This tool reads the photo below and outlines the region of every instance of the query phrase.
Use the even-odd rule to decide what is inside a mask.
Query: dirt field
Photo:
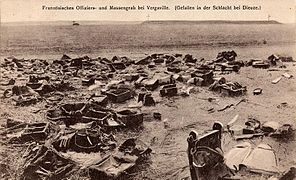
[[[117,134],[118,139],[124,139],[131,136],[136,136],[149,145],[153,151],[150,160],[140,166],[130,177],[133,179],[178,179],[189,175],[188,163],[186,151],[187,147],[187,143],[186,138],[191,130],[195,130],[201,133],[206,130],[209,130],[214,121],[219,121],[225,124],[238,114],[239,118],[236,124],[244,124],[248,117],[253,117],[261,122],[270,121],[277,121],[281,123],[288,123],[296,125],[296,115],[295,111],[296,103],[296,82],[295,78],[296,74],[295,63],[286,63],[287,68],[276,71],[269,71],[265,69],[257,69],[250,67],[243,67],[239,73],[233,73],[223,76],[228,80],[240,82],[241,84],[246,85],[248,90],[246,96],[234,97],[224,96],[218,93],[209,91],[207,87],[196,87],[196,92],[192,93],[189,97],[183,97],[179,96],[175,97],[158,99],[159,103],[154,107],[143,107],[142,112],[148,114],[151,112],[159,112],[163,115],[161,121],[145,119],[143,129],[135,131],[131,130],[124,131]],[[10,99],[1,98],[1,130],[5,130],[5,123],[8,118],[28,122],[48,121],[45,118],[44,101],[36,105],[27,107],[16,107]],[[6,143],[9,137],[1,136],[1,154],[2,158],[1,163],[2,169],[7,170],[5,177],[12,179],[20,177],[23,161],[22,156],[27,146]],[[249,141],[255,144],[261,142],[270,144],[276,152],[280,171],[284,171],[296,164],[296,143],[294,139],[288,142],[281,142],[269,137],[255,138]],[[237,143],[227,133],[223,133],[223,149],[225,152]],[[240,101],[242,99],[247,99],[247,101],[221,112],[208,113],[208,109],[213,108],[216,110],[227,105]],[[285,72],[291,73],[294,77],[290,79],[283,78],[280,82],[274,85],[270,82]],[[263,88],[263,94],[254,97],[252,90],[258,87]],[[85,176],[77,174],[72,175],[70,179],[79,179]],[[1,93],[8,87],[1,86]],[[213,98],[217,100],[209,102],[207,98]],[[16,76],[16,74],[9,74],[7,77]],[[75,95],[82,93],[78,91],[73,93]],[[286,103],[286,106],[281,106],[281,103]],[[3,75],[2,80],[7,79]],[[39,112],[33,113],[40,108]],[[260,175],[254,177],[262,178]],[[89,92],[82,92],[83,95]]]
[[[195,91],[187,97],[178,96],[172,97],[159,97],[159,89],[152,91],[156,101],[156,106],[149,107],[141,106],[141,112],[145,114],[143,127],[138,129],[128,129],[114,133],[119,144],[129,137],[137,137],[148,145],[152,150],[150,158],[138,166],[123,179],[181,179],[190,177],[189,173],[187,153],[187,138],[190,131],[195,130],[201,134],[205,131],[210,129],[215,121],[219,121],[226,125],[234,116],[239,115],[236,124],[243,125],[249,117],[255,118],[262,123],[268,121],[276,121],[281,124],[288,123],[296,127],[296,62],[285,63],[286,68],[275,68],[279,71],[270,71],[266,69],[258,69],[250,67],[242,67],[238,73],[223,74],[215,73],[218,77],[224,76],[227,81],[238,82],[247,87],[246,95],[235,97],[226,96],[220,93],[209,91],[208,87],[194,86]],[[3,31],[5,38],[1,43],[1,57],[6,57],[16,52],[16,57],[52,59],[59,59],[62,53],[66,52],[73,57],[87,55],[94,58],[100,56],[110,58],[114,55],[127,56],[136,59],[156,52],[191,54],[196,58],[214,59],[220,50],[233,49],[238,53],[237,59],[245,61],[252,59],[265,59],[273,53],[278,53],[296,58],[295,46],[286,36],[289,32],[278,33],[273,28],[271,35],[267,33],[257,34],[256,26],[247,34],[239,33],[244,27],[231,26],[224,34],[212,35],[218,33],[218,29],[212,30],[209,36],[202,36],[192,39],[187,28],[177,27],[171,29],[169,34],[165,34],[160,27],[151,27],[147,29],[140,27],[142,34],[137,34],[136,40],[131,37],[131,31],[123,36],[118,45],[110,33],[107,39],[113,42],[104,46],[106,40],[102,37],[96,39],[97,43],[90,44],[92,36],[96,36],[96,29],[92,27],[80,31],[62,27],[48,33],[46,37],[41,33],[33,37],[25,27],[25,34],[30,34],[20,38],[19,29],[8,28]],[[19,179],[22,173],[24,161],[23,157],[27,152],[28,144],[15,144],[9,143],[10,136],[5,134],[7,119],[19,120],[27,123],[36,122],[48,122],[45,116],[48,106],[46,102],[42,101],[30,106],[15,106],[15,102],[10,98],[2,97],[5,90],[13,86],[0,86],[0,117],[1,131],[0,166],[1,172],[0,177],[4,179]],[[283,172],[296,165],[296,143],[294,138],[287,141],[279,141],[270,137],[259,137],[247,141],[256,144],[263,142],[271,145],[277,157],[279,172]],[[76,78],[70,78],[71,83],[77,90],[65,93],[67,98],[64,100],[82,101],[94,93],[81,86],[81,81]],[[12,78],[16,79],[16,84],[22,84],[28,81],[28,74],[24,74],[20,71],[1,71],[1,84]],[[222,138],[224,153],[238,143],[225,131]],[[91,179],[86,171],[80,170],[65,179]],[[151,40],[145,44],[145,40],[153,37],[150,33],[141,41],[140,36],[150,31],[157,34],[157,38],[162,38],[156,46],[151,46],[156,40]],[[276,85],[270,82],[286,72],[294,76],[289,79],[283,77]],[[248,174],[244,179],[266,179],[270,176],[254,174]],[[161,113],[161,120],[150,119],[152,111]],[[238,103],[242,99],[246,100],[238,105],[219,112],[218,110],[228,105]],[[116,109],[124,107],[135,100],[131,100],[124,104],[113,104],[111,108]],[[253,96],[253,90],[259,87],[263,89],[262,95]],[[205,28],[195,29],[194,34],[204,33],[208,30]],[[80,43],[78,37],[85,36],[89,30],[92,35],[86,39],[80,39]],[[80,158],[97,157],[96,154],[87,155],[82,153]],[[265,38],[271,43],[265,46],[260,41]],[[54,31],[63,31],[58,37],[54,36]],[[272,34],[278,34],[274,43],[272,39]],[[69,35],[67,39],[58,39],[65,34]],[[115,29],[111,32],[117,35],[121,33]],[[270,30],[270,27],[261,27],[260,30]],[[193,44],[200,39],[204,40],[199,44]],[[186,38],[180,37],[185,31]],[[180,82],[178,86],[182,87],[185,84]],[[104,32],[108,31],[111,27],[107,27]],[[36,45],[32,45],[35,37]],[[208,112],[211,108],[215,112]],[[195,46],[204,48],[195,49]],[[230,42],[224,40],[231,38]],[[163,68],[156,70],[162,72]],[[177,29],[177,34],[172,32]],[[214,101],[208,101],[210,97]],[[133,47],[128,46],[133,43]]]

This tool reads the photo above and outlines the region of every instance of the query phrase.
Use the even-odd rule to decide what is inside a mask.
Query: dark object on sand
[[[253,63],[252,61],[252,66],[253,68],[257,68],[268,69],[270,66],[270,64],[266,62],[260,61],[254,61]]]
[[[262,130],[260,130],[261,126],[261,122],[256,119],[250,118],[248,118],[250,119],[245,122],[246,127],[244,128],[243,129],[243,134],[256,134],[261,132],[258,132]]]
[[[98,151],[114,149],[116,147],[116,143],[115,143],[113,138],[110,138],[113,136],[108,136],[97,130],[89,129],[83,129],[81,130],[76,132],[72,139],[70,147],[70,149],[74,150],[76,152],[98,152]]]
[[[74,20],[72,25],[74,26],[78,26],[81,25],[77,22],[75,21]]]
[[[41,141],[46,139],[48,135],[49,131],[49,123],[32,123],[34,124],[29,124],[25,127],[24,131],[21,135],[21,139],[25,141],[35,140],[37,141]]]
[[[71,59],[68,55],[64,54],[63,55],[61,58],[61,60],[67,60]]]
[[[42,85],[42,83],[36,82],[30,82],[26,83],[26,85],[27,86],[35,90],[36,89],[40,88]]]
[[[157,112],[154,112],[153,115],[154,118],[158,120],[161,120],[161,113]]]
[[[16,84],[15,83],[15,78],[14,80],[13,78],[8,81],[8,82],[0,84],[3,86],[7,86]]]
[[[37,97],[33,96],[22,96],[22,95],[17,98],[13,100],[16,102],[16,106],[29,106],[33,104],[36,104],[38,101]]]
[[[160,91],[160,95],[163,96],[176,96],[178,91],[176,85],[177,84],[170,84],[168,85],[164,85]]]
[[[240,68],[240,66],[238,65],[231,65],[223,63],[216,63],[214,67],[215,67],[215,70],[221,70],[223,72],[227,71],[232,72],[232,71],[237,72],[239,72]]]
[[[264,39],[263,42],[263,44],[267,44],[267,40]]]
[[[197,84],[202,86],[206,86],[210,85],[214,82],[213,75],[214,77],[214,73],[213,70],[198,70],[191,74],[191,77],[196,77],[198,78],[194,81],[198,81],[198,83]],[[201,80],[198,79],[201,78]]]
[[[119,146],[117,153],[112,154],[105,157],[99,161],[95,163],[89,167],[89,173],[92,179],[98,179],[98,177],[101,179],[124,179],[122,177],[125,172],[127,172],[143,159],[149,156],[152,151],[147,145],[134,138],[129,138],[131,139],[128,139]]]
[[[87,127],[83,126],[84,128],[76,130],[67,130],[65,134],[59,137],[59,139],[53,142],[53,146],[56,150],[64,152],[68,151],[68,150],[76,152],[90,153],[93,152],[103,152],[117,148],[116,147],[116,142],[114,137],[112,134],[108,134],[104,132],[104,130],[99,127],[95,122],[87,123]],[[78,127],[80,126],[75,126]]]
[[[188,151],[187,149],[191,178],[193,180],[203,180],[207,179],[210,180],[218,179],[219,177],[223,177],[229,173],[227,167],[223,164],[224,160],[223,154],[222,153],[221,140],[223,125],[219,122],[214,123],[212,131],[200,136],[194,131],[190,132],[188,139],[187,137],[188,147]]]
[[[19,96],[20,95],[32,95],[37,93],[34,91],[34,90],[27,86],[13,86],[12,90],[12,94]]]
[[[159,84],[159,80],[157,79],[149,79],[151,80],[146,79],[141,82],[147,90],[151,90],[152,91],[158,88]]]
[[[77,123],[84,123],[95,122],[99,125],[103,127],[113,127],[116,125],[115,124],[118,126],[122,125],[119,123],[115,123],[114,119],[113,120],[113,115],[110,111],[110,110],[100,107],[102,106],[97,105],[94,103],[91,104],[80,102],[76,103],[69,103],[63,104],[57,108],[55,109],[51,109],[47,111],[47,118],[52,121],[56,122],[58,121],[62,121],[67,125],[65,126],[73,125]],[[109,124],[113,121],[112,125]]]
[[[101,152],[114,149],[116,148],[116,143],[114,138],[111,134],[107,134],[105,133],[100,129],[84,128],[86,129],[80,129],[73,133],[69,133],[65,135],[60,137],[58,140],[53,143],[54,148],[59,151],[64,151],[71,150],[71,151],[88,153],[95,152]],[[95,123],[92,123],[92,127],[93,125]]]
[[[278,122],[274,121],[266,121],[268,122],[264,122],[262,126],[263,133],[264,132],[269,133],[275,132],[280,126]]]
[[[93,95],[90,99],[91,102],[100,106],[105,107],[108,103],[108,97],[105,95]]]
[[[153,98],[151,93],[147,93],[144,92],[140,93],[139,92],[138,101],[138,102],[142,101],[144,106],[155,106],[156,103],[154,99]]]
[[[121,152],[123,152],[130,155],[135,155],[139,157],[144,157],[150,154],[152,151],[145,143],[135,138],[131,138],[126,140],[119,146],[118,150]]]
[[[167,67],[167,71],[174,72],[174,73],[178,73],[182,70],[178,67],[176,67],[170,66],[172,67]]]
[[[235,134],[234,139],[238,141],[240,140],[247,139],[251,139],[255,137],[259,137],[264,136],[264,133],[255,133],[253,134],[248,134],[236,135]]]
[[[122,70],[126,68],[125,64],[121,62],[118,62],[114,63],[108,64],[112,72],[116,71],[117,70]]]
[[[284,174],[279,180],[295,180],[296,176],[296,168],[295,167],[291,167],[289,171]]]
[[[89,78],[91,79],[82,79],[82,85],[85,86],[89,86],[95,84],[95,79],[93,78]]]
[[[137,158],[136,156],[123,155],[123,156],[112,155],[108,155],[99,161],[95,163],[89,167],[89,174],[92,180],[93,179],[103,179],[116,179],[118,178],[133,167],[134,167],[136,162]]]
[[[111,101],[115,103],[122,103],[129,99],[133,98],[132,97],[131,91],[128,89],[112,89],[108,91],[107,90],[106,94]]]
[[[197,59],[195,59],[191,56],[193,55],[188,54],[187,53],[183,59],[184,62],[185,60],[185,63],[196,63]]]
[[[280,60],[279,56],[278,56],[274,54],[271,55],[267,58],[269,62],[272,66],[276,65],[276,62]]]
[[[148,65],[152,60],[151,56],[148,56],[143,59],[139,60],[134,63],[137,65]]]
[[[84,58],[82,57],[80,58],[76,58],[71,60],[71,62],[70,66],[75,67],[79,69],[82,69],[83,65],[83,62]]]
[[[22,179],[28,180],[33,179],[61,179],[65,176],[69,175],[72,171],[75,165],[72,161],[63,157],[55,150],[51,148],[49,148],[45,146],[40,146],[37,150],[34,148],[31,153],[32,154],[27,161],[22,175]]]
[[[218,53],[217,57],[216,58],[215,62],[221,62],[230,61],[234,61],[237,56],[237,53],[236,52],[232,50],[233,51],[225,51]]]
[[[290,56],[279,56],[279,59],[283,62],[294,62],[296,61],[292,59],[294,58]]]
[[[292,78],[294,76],[292,75],[287,73],[283,73],[285,74],[282,74],[282,76],[288,79]]]
[[[139,77],[140,77],[138,73],[133,73],[135,74],[126,74],[124,75],[124,79],[127,81],[137,81],[135,80],[139,79]]]
[[[293,137],[294,133],[292,127],[293,126],[289,124],[285,124],[281,126],[276,130],[276,131],[270,134],[270,136],[276,138],[280,139],[281,137],[281,139],[285,138],[289,138]]]
[[[217,91],[221,93],[225,94],[229,96],[241,96],[245,94],[247,90],[246,86],[242,86],[240,83],[236,82],[232,82],[222,83],[224,82],[215,81],[209,88],[211,89],[209,90]]]
[[[16,95],[19,97],[16,97],[13,99],[16,103],[17,106],[25,106],[37,103],[39,99],[38,100],[39,96],[37,92],[36,92],[31,88],[27,86],[13,86],[12,91],[12,95]],[[9,91],[5,91],[4,94],[5,97],[9,97],[6,95],[9,95]]]
[[[142,124],[143,122],[143,114],[136,111],[132,111],[127,109],[128,110],[124,110],[117,112],[117,116],[119,120],[125,124],[126,126],[131,127],[136,127]]]
[[[257,88],[253,90],[253,95],[258,95],[262,93],[262,89],[261,88]]]

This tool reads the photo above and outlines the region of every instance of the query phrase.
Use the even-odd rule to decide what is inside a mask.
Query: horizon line
[[[2,21],[0,22],[1,24],[10,23],[32,23],[45,22],[43,23],[50,22],[74,22],[72,21],[79,22],[116,22],[120,23],[137,22],[177,22],[276,22],[282,24],[296,24],[296,22],[282,22],[275,20],[220,20],[216,20],[210,19],[212,20],[48,20],[36,21],[32,20],[18,21]]]

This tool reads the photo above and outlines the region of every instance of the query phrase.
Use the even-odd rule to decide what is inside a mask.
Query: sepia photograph
[[[0,0],[0,175],[0,179],[9,180],[190,180],[296,180],[296,0],[290,0],[149,0],[41,0]]]

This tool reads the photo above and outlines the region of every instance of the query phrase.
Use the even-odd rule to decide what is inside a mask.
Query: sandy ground
[[[248,90],[246,96],[236,97],[229,97],[209,91],[206,87],[195,87],[199,90],[188,97],[182,97],[164,98],[154,107],[146,107],[142,108],[142,112],[149,114],[151,112],[159,112],[163,115],[161,121],[145,119],[143,127],[140,131],[135,131],[119,132],[117,135],[119,141],[130,136],[136,136],[149,145],[153,151],[150,159],[135,170],[134,173],[126,178],[133,179],[178,179],[189,176],[188,162],[186,153],[187,145],[186,138],[191,130],[195,130],[200,133],[211,128],[214,121],[219,121],[225,124],[238,114],[239,118],[236,124],[244,124],[248,117],[253,117],[262,122],[269,121],[277,121],[281,123],[292,123],[296,128],[296,69],[295,63],[286,63],[287,68],[279,71],[269,71],[265,69],[256,69],[249,67],[243,67],[239,73],[233,73],[226,75],[222,75],[228,80],[240,82],[241,84],[246,85]],[[44,115],[46,111],[42,110],[37,113],[33,112],[44,107],[44,103],[40,103],[31,107],[17,107],[13,105],[11,100],[1,98],[0,109],[0,114],[1,132],[4,128],[7,118],[16,119],[28,122],[46,121]],[[9,176],[9,179],[18,179],[20,175],[21,171],[22,156],[27,146],[7,144],[7,137],[1,135],[0,164],[2,169],[7,169]],[[284,171],[296,164],[296,143],[294,139],[288,142],[281,142],[269,137],[255,138],[249,141],[256,144],[262,142],[266,143],[271,145],[275,151],[279,165],[279,171]],[[239,142],[233,140],[227,133],[223,133],[223,148],[224,152],[228,151],[232,146]],[[229,104],[237,102],[244,98],[248,100],[247,101],[221,112],[208,113],[208,109],[213,108],[216,110]],[[291,73],[294,77],[290,79],[284,78],[277,84],[270,83],[285,72]],[[72,179],[88,179],[86,174],[80,175],[78,172],[69,178]],[[252,92],[257,87],[263,88],[263,93],[255,97]],[[261,175],[257,175],[251,179],[262,179]],[[216,98],[216,101],[210,102],[206,98]],[[284,107],[278,105],[285,102],[288,105]],[[1,93],[7,87],[1,87]]]
[[[225,76],[226,79],[240,82],[248,87],[248,91],[246,96],[233,98],[223,96],[209,91],[205,88],[199,88],[199,92],[187,98],[180,98],[174,99],[173,107],[168,107],[167,105],[159,104],[156,109],[162,113],[162,117],[167,120],[169,128],[165,129],[163,122],[145,122],[145,132],[141,136],[146,143],[153,138],[157,141],[150,145],[154,151],[152,158],[152,162],[151,166],[156,172],[153,176],[148,178],[157,179],[164,179],[170,177],[169,175],[173,174],[175,170],[180,170],[188,164],[186,151],[187,145],[186,138],[191,130],[195,130],[200,133],[209,129],[215,121],[221,121],[225,126],[235,115],[239,114],[239,118],[236,124],[242,125],[249,117],[253,117],[262,122],[271,121],[276,121],[282,123],[290,123],[296,126],[296,106],[295,102],[296,98],[296,90],[295,78],[289,79],[283,79],[277,84],[272,84],[271,81],[280,76],[284,72],[280,71],[274,72],[260,69],[248,68],[242,68],[239,74],[230,74]],[[279,162],[279,170],[283,171],[296,164],[296,141],[281,142],[269,137],[262,138],[256,138],[248,141],[257,144],[263,142],[271,145],[275,151]],[[222,112],[215,112],[209,114],[207,110],[211,108],[218,109],[226,105],[240,101],[242,98],[246,98],[248,102],[244,102],[233,108],[228,109]],[[225,153],[234,145],[238,142],[229,137],[228,133],[224,133],[223,140],[224,145],[223,149]],[[263,88],[263,93],[258,96],[254,96],[251,91],[258,87]],[[289,64],[287,70],[290,74],[296,75],[295,66]],[[218,98],[217,102],[209,102],[203,98]],[[289,106],[282,108],[276,107],[285,101]],[[259,180],[262,177],[258,176]]]

